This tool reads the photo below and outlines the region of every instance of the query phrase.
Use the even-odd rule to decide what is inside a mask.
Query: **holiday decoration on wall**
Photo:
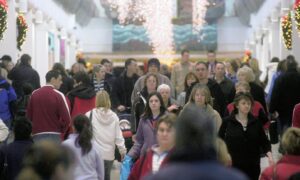
[[[27,29],[28,27],[25,20],[24,16],[21,14],[19,14],[17,18],[17,47],[21,52],[21,47],[23,44],[25,40],[26,36]]]
[[[298,32],[299,32],[299,36],[300,34],[300,0],[296,0],[296,2],[294,4],[294,16],[295,14],[294,18]]]
[[[7,28],[7,4],[6,0],[0,0],[0,41],[3,37],[3,35],[5,31]]]
[[[283,16],[281,22],[282,38],[283,38],[285,47],[289,50],[293,49],[292,48],[292,25],[291,12],[287,13],[289,14]]]

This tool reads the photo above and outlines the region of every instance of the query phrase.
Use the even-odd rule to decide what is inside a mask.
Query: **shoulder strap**
[[[92,121],[93,110],[93,108],[90,113],[89,119],[91,123]]]

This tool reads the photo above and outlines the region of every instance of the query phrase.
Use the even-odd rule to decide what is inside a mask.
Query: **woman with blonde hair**
[[[196,84],[193,88],[191,93],[189,101],[187,104],[193,104],[197,105],[197,106],[210,114],[213,118],[215,120],[216,132],[216,134],[221,125],[222,121],[222,120],[219,114],[216,110],[213,109],[213,99],[211,96],[210,90],[209,89],[206,85]]]
[[[263,85],[261,81],[260,82],[260,77],[262,73],[262,72],[259,67],[259,63],[257,59],[256,58],[252,58],[249,62],[249,65],[250,67],[253,71],[255,78],[255,83],[256,83],[261,86]]]
[[[244,66],[238,70],[237,75],[238,82],[244,81],[249,83],[250,87],[250,92],[252,96],[256,101],[260,102],[263,107],[266,113],[267,111],[268,113],[265,98],[264,91],[262,87],[255,83],[255,76],[253,71],[250,67]]]
[[[120,129],[119,124],[119,119],[117,115],[111,109],[111,102],[108,93],[104,90],[97,92],[96,99],[96,106],[97,107],[86,113],[86,116],[89,117],[92,124],[93,132],[93,138],[100,147],[101,154],[104,160],[105,180],[110,180],[110,173],[115,156],[114,154],[115,150],[115,146],[117,146],[119,151],[121,155],[121,160],[125,156],[126,152],[125,142]]]
[[[284,153],[283,157],[274,165],[271,166],[265,169],[262,173],[260,179],[263,180],[269,180],[274,179],[279,180],[283,180],[287,179],[292,175],[298,172],[300,172],[300,129],[298,128],[290,128],[285,131],[281,140],[282,150],[283,148]]]

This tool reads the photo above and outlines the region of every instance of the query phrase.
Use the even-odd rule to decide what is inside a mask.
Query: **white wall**
[[[222,52],[231,51],[243,51],[244,49],[244,44],[248,36],[249,27],[245,26],[241,24],[237,17],[223,17],[223,18],[219,20],[217,25],[218,33],[218,51]]]
[[[83,28],[76,30],[76,34],[82,42],[81,41],[82,45],[83,52],[91,53],[92,52],[96,52],[100,53],[107,52],[112,52],[113,43],[112,40],[112,20],[107,18],[93,18],[87,26]]]
[[[8,0],[7,5],[8,3],[7,28],[3,35],[3,39],[0,42],[0,46],[1,52],[0,56],[2,56],[4,54],[10,55],[12,58],[13,62],[16,62],[19,55],[18,56],[16,37],[16,18],[15,5],[14,0]]]

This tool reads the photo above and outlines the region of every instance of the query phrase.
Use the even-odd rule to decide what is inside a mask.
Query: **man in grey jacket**
[[[158,86],[162,84],[166,84],[170,86],[171,88],[171,94],[174,99],[175,95],[175,92],[171,82],[169,78],[166,76],[159,73],[160,65],[160,63],[158,59],[156,58],[152,58],[148,60],[148,73],[152,73],[156,74],[157,77],[159,82],[158,81]],[[139,92],[143,89],[144,85],[145,77],[146,79],[147,74],[142,76],[136,81],[131,97],[131,101],[133,105],[134,103],[134,102],[139,96]]]

